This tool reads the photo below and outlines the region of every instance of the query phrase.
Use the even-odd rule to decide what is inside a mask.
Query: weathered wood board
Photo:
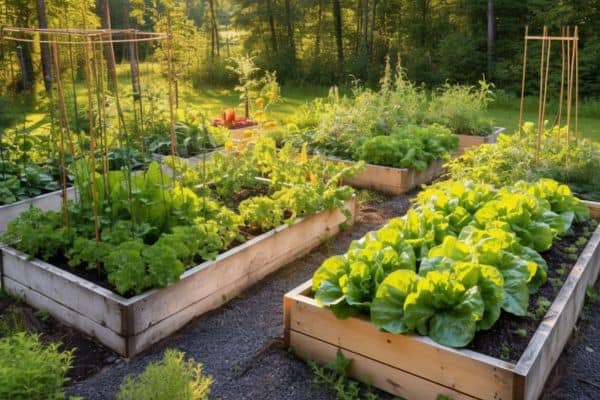
[[[466,135],[462,134],[458,134],[459,142],[458,150],[456,155],[460,155],[469,149],[475,147],[485,144],[496,143],[498,136],[505,131],[505,128],[500,127],[496,127],[490,135],[486,136]]]
[[[0,235],[4,232],[9,223],[17,217],[18,215],[32,207],[39,208],[43,210],[51,210],[56,211],[60,210],[62,202],[62,190],[51,192],[32,198],[23,200],[10,204],[0,206]],[[66,190],[68,199],[74,199],[76,193],[72,187]]]
[[[174,332],[199,315],[219,307],[271,273],[309,252],[323,241],[339,232],[343,223],[352,224],[356,213],[356,200],[353,198],[345,203],[352,216],[348,221],[340,209],[330,210],[299,220],[293,225],[283,225],[257,237],[218,256],[216,260],[205,262],[185,272],[180,280],[165,288],[153,290],[131,298],[125,298],[60,268],[36,259],[30,260],[28,256],[12,248],[2,247],[2,256],[0,266],[0,281],[5,290],[22,298],[35,307],[46,310],[57,319],[86,333],[124,356],[133,357]]]
[[[331,361],[339,348],[347,356],[354,359],[350,374],[361,381],[371,384],[394,395],[415,399],[435,398],[438,393],[458,399],[501,400],[534,400],[540,397],[546,380],[568,339],[584,304],[586,288],[597,280],[600,267],[600,226],[590,239],[530,342],[516,364],[507,362],[469,350],[458,350],[439,345],[427,337],[415,335],[396,335],[380,331],[368,320],[359,318],[337,319],[330,310],[320,307],[311,296],[311,280],[285,295],[284,300],[285,335],[286,341],[300,357],[324,362]],[[600,203],[586,202],[593,215],[600,215]]]
[[[435,160],[425,170],[419,171],[412,169],[395,168],[370,164],[365,164],[364,169],[353,177],[344,179],[344,183],[350,186],[361,189],[367,189],[394,195],[399,195],[407,192],[419,186],[430,182],[441,175],[444,170],[444,160]],[[332,159],[332,161],[343,162],[349,164],[353,164],[355,162]]]

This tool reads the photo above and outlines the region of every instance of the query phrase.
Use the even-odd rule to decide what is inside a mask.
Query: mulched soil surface
[[[336,398],[331,389],[313,384],[311,371],[305,362],[294,357],[283,346],[283,320],[282,299],[284,294],[307,280],[325,258],[345,251],[352,240],[360,238],[367,232],[378,228],[390,218],[404,214],[410,205],[409,201],[413,194],[392,198],[380,198],[378,202],[362,206],[356,224],[300,260],[290,264],[219,309],[193,321],[177,333],[134,360],[124,360],[90,341],[77,343],[82,337],[75,332],[72,337],[59,334],[58,339],[82,348],[75,356],[76,373],[67,394],[83,396],[86,400],[113,399],[125,375],[140,373],[149,362],[160,359],[167,348],[181,349],[189,357],[203,363],[205,373],[214,376],[211,399],[243,399],[328,400]],[[600,399],[600,307],[587,306],[584,320],[580,322],[547,383],[542,399]],[[65,332],[69,329],[56,325],[53,329]],[[518,357],[519,351],[516,347],[509,357]],[[381,394],[381,399],[392,399],[389,395]],[[87,356],[91,349],[92,357]]]
[[[530,296],[529,316],[519,317],[503,312],[500,318],[490,330],[478,332],[468,348],[478,352],[511,362],[516,363],[524,351],[544,316],[547,308],[555,299],[579,255],[583,250],[587,242],[574,247],[579,238],[584,236],[583,232],[585,228],[587,240],[593,232],[590,221],[574,225],[570,233],[554,243],[552,249],[541,254],[548,264],[548,281],[539,288],[538,292]],[[546,308],[542,305],[546,303]]]

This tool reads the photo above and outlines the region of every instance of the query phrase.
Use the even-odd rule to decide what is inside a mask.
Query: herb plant
[[[184,360],[184,352],[168,349],[161,360],[150,363],[138,377],[127,376],[121,386],[117,395],[117,400],[137,400],[141,399],[168,400],[176,399],[181,400],[207,400],[210,392],[210,388],[213,382],[212,377],[204,375],[202,364],[189,360]]]
[[[68,380],[67,375],[72,363],[72,352],[59,351],[59,346],[55,344],[45,346],[40,341],[38,336],[25,333],[18,333],[0,339],[0,398],[19,400],[59,400],[64,398],[63,386]]]

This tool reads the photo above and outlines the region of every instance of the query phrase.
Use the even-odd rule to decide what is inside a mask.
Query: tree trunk
[[[494,71],[493,55],[494,51],[495,41],[495,33],[496,29],[495,22],[495,13],[494,0],[488,0],[487,25],[487,78],[488,80],[492,79]]]
[[[368,28],[369,24],[368,20],[369,12],[369,0],[362,0],[362,50],[364,55],[368,55],[369,50],[368,47]]]
[[[214,59],[215,53],[216,48],[216,56],[220,55],[220,49],[219,36],[218,27],[215,10],[214,4],[214,0],[209,0],[209,4],[211,17],[211,30],[212,28],[211,37],[211,46],[212,52],[211,54]]]
[[[51,92],[52,88],[52,62],[50,48],[47,43],[40,43],[40,51],[42,71],[45,89],[48,96]],[[36,0],[36,5],[38,21],[38,25],[40,29],[47,29],[48,25],[45,0]]]
[[[291,54],[292,62],[295,63],[296,57],[296,52],[294,36],[294,31],[292,21],[291,11],[290,0],[284,0],[285,14],[285,19],[287,31],[289,49]]]
[[[372,12],[371,21],[369,46],[370,54],[373,54],[374,50],[374,39],[376,24],[376,16],[377,6],[378,0],[373,0],[372,3],[373,4],[372,8]]]
[[[32,55],[31,47],[31,43],[19,43],[17,46],[19,63],[22,77],[22,87],[24,91],[30,91],[33,87],[33,63],[31,53]]]
[[[340,0],[332,0],[332,4],[334,21],[334,27],[336,43],[337,53],[338,66],[341,71],[342,66],[343,68],[344,61],[343,40],[341,7]]]
[[[322,27],[321,29],[322,21],[322,9],[323,3],[322,5],[323,0],[319,0],[318,5],[318,9],[317,24],[315,38],[315,58],[319,58],[320,57],[321,49],[321,33]]]
[[[273,13],[272,4],[272,0],[266,0],[268,17],[269,22],[269,26],[271,38],[272,51],[273,50],[276,54],[278,50],[276,31],[275,28],[275,23]]]
[[[104,53],[107,64],[108,74],[108,79],[109,83],[114,84],[113,79],[116,75],[116,64],[113,45],[110,43],[104,45]],[[101,28],[111,30],[111,20],[110,15],[109,0],[99,0],[97,5],[100,16],[101,22]],[[112,34],[108,34],[105,38],[112,41]]]

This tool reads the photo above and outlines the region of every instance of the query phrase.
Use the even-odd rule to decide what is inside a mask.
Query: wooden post
[[[522,132],[523,113],[524,109],[525,82],[526,76],[527,53],[528,37],[528,25],[525,28],[524,50],[523,59],[522,82],[519,117],[519,132]]]
[[[546,48],[547,27],[544,25],[543,32],[543,36],[541,40],[541,49],[540,72],[540,77],[539,81],[540,87],[539,91],[538,112],[538,130],[537,134],[536,155],[536,162],[539,162],[541,146],[541,138],[543,131],[543,124],[542,115],[543,111],[544,81],[544,66],[545,62],[544,60]]]
[[[56,42],[52,42],[51,45],[53,53],[53,61],[54,81],[56,82],[57,90],[57,94],[59,109],[60,155],[61,177],[61,184],[63,207],[62,207],[65,217],[65,223],[68,228],[69,225],[69,214],[68,207],[66,207],[67,197],[67,172],[65,162],[65,149],[64,149],[66,122],[66,113],[65,109],[64,96],[61,79],[58,47]]]
[[[84,64],[85,68],[85,74],[87,90],[89,127],[90,147],[90,159],[91,167],[90,176],[92,184],[92,207],[94,219],[95,237],[96,241],[100,242],[100,231],[98,210],[97,188],[96,179],[95,144],[94,121],[92,89],[92,72],[90,64],[91,43],[89,37],[86,39],[84,52],[85,56],[85,60]]]

